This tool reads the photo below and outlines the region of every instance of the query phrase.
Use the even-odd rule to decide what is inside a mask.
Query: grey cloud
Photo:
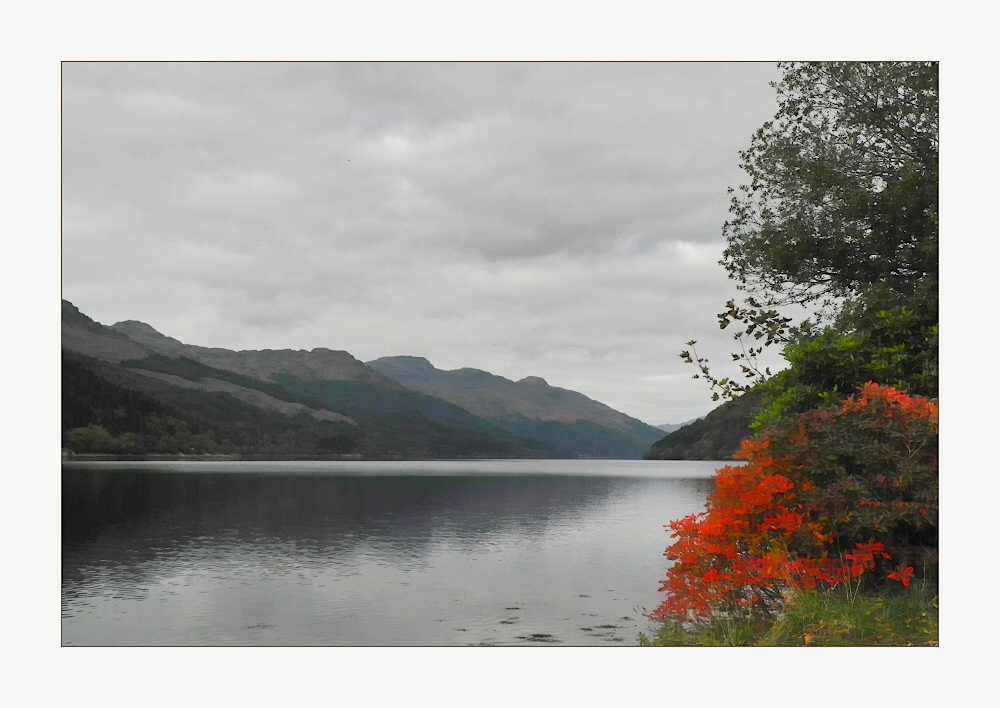
[[[774,113],[773,66],[760,64],[420,64],[170,64],[69,64],[64,67],[64,294],[101,322],[138,318],[188,343],[239,348],[285,347],[346,349],[364,360],[395,354],[425,355],[438,367],[477,366],[515,379],[534,373],[654,423],[690,419],[711,407],[705,391],[675,356],[684,341],[696,337],[723,362],[731,343],[716,327],[714,314],[735,291],[718,265],[721,223],[726,219],[726,187],[739,182],[738,155],[756,128]]]

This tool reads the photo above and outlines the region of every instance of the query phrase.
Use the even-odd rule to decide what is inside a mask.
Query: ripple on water
[[[561,475],[354,477],[240,474],[64,471],[63,498],[75,511],[64,519],[62,614],[64,644],[173,645],[231,644],[426,645],[594,645],[635,641],[637,619],[620,615],[624,607],[652,607],[660,603],[657,588],[666,568],[664,523],[701,510],[710,487],[703,480],[597,475],[595,462],[583,476]],[[83,477],[105,474],[98,486]],[[630,463],[635,470],[659,467]]]

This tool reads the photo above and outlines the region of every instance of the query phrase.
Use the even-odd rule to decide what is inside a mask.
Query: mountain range
[[[515,381],[477,369],[439,370],[424,358],[406,356],[386,357],[365,363],[346,352],[320,348],[305,350],[231,350],[185,344],[133,319],[106,326],[91,319],[68,301],[62,300],[63,393],[63,447],[70,453],[98,453],[128,456],[159,454],[228,454],[248,458],[294,459],[307,458],[421,459],[487,457],[579,457],[640,458],[664,432],[577,392],[552,386],[537,376]]]
[[[703,418],[695,418],[682,423],[672,424],[664,424],[653,426],[666,433],[672,433]]]

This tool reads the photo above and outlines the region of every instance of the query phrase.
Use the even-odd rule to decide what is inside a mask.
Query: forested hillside
[[[721,405],[702,418],[681,427],[654,443],[644,455],[644,459],[677,460],[730,460],[740,447],[740,443],[752,433],[750,427],[761,401],[761,393],[750,392]]]
[[[449,371],[438,369],[423,357],[385,357],[367,363],[371,368],[410,389],[448,401],[488,421],[494,426],[519,437],[539,440],[564,455],[635,458],[641,456],[651,442],[662,436],[661,431],[578,392],[552,386],[537,376],[515,381],[481,370],[466,368]]]
[[[578,393],[528,381],[526,388],[562,409],[556,418],[537,419],[530,410],[494,418],[441,396],[405,386],[344,352],[326,349],[238,351],[189,345],[161,334],[147,324],[129,320],[107,327],[90,319],[69,302],[63,300],[63,447],[68,453],[137,456],[156,454],[226,454],[249,458],[336,458],[348,456],[370,459],[585,457],[638,458],[659,432]],[[589,410],[589,416],[566,413],[567,403]],[[514,383],[481,371],[483,377]]]
[[[70,452],[138,456],[153,454],[229,454],[244,457],[291,458],[335,458],[347,455],[374,459],[387,458],[548,456],[555,453],[543,443],[518,438],[486,424],[457,406],[407,390],[370,370],[348,354],[325,351],[303,352],[231,352],[183,345],[140,323],[117,329],[98,324],[63,301],[63,445]],[[231,368],[218,368],[186,355],[209,352],[208,358]],[[139,343],[121,329],[144,332]],[[271,372],[268,380],[240,372]],[[317,376],[345,376],[342,380],[321,379]]]

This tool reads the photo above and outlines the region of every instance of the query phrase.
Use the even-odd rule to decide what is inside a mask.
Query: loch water
[[[702,510],[712,487],[711,474],[724,463],[695,461],[501,460],[422,462],[66,462],[62,471],[62,639],[64,645],[275,646],[633,645],[650,624],[644,615],[660,603],[659,585],[667,569],[668,521]]]

